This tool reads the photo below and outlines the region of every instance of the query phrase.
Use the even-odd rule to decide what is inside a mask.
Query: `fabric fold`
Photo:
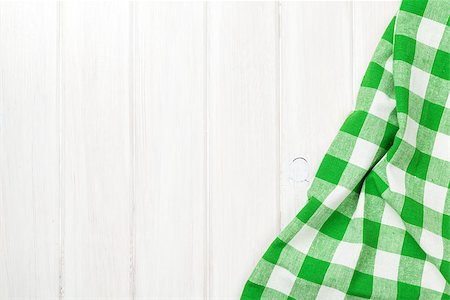
[[[398,12],[387,27],[372,57],[360,86],[355,108],[347,117],[322,160],[307,194],[308,200],[305,206],[272,243],[255,268],[243,290],[242,299],[347,299],[356,298],[389,299],[450,299],[450,152],[450,0],[403,0]]]

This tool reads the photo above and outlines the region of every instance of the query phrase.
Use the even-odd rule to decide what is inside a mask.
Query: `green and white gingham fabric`
[[[346,119],[321,162],[313,182],[307,192],[308,200],[307,204],[273,242],[257,265],[244,288],[241,299],[356,299],[361,298],[384,299],[450,299],[450,123],[450,0],[403,0],[397,14],[390,23],[378,45],[362,81],[354,111]]]

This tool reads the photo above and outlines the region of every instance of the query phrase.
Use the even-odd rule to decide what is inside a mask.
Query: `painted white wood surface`
[[[306,202],[306,192],[313,178],[319,164],[332,139],[336,134],[346,115],[352,109],[352,4],[348,2],[330,2],[325,5],[321,2],[287,2],[281,4],[281,47],[282,51],[281,64],[281,128],[280,132],[281,140],[281,204],[282,228],[288,224]],[[291,177],[292,161],[298,157],[303,157],[308,163],[309,177],[304,182]]]
[[[59,250],[59,105],[56,91],[56,67],[57,17],[55,4],[19,4],[11,2],[1,2],[0,8],[0,177],[0,298],[5,299],[41,297],[58,297]]]
[[[208,188],[209,204],[208,208],[209,234],[208,242],[209,264],[209,296],[213,298],[237,296],[258,259],[279,229],[278,177],[279,163],[278,151],[279,113],[278,76],[278,4],[265,2],[263,3],[209,3],[207,9],[207,52],[208,146]]]
[[[206,112],[205,83],[205,5],[201,3],[148,3],[140,2],[133,5],[135,35],[133,39],[134,59],[133,79],[134,83],[134,106],[135,192],[136,272],[135,276],[136,298],[152,297],[156,299],[189,297],[202,298],[205,292],[206,256],[206,217],[205,213],[206,201],[206,127],[205,116]]]
[[[393,1],[382,1],[354,2],[353,5],[353,99],[355,100],[361,82],[370,60],[380,39],[384,32],[387,26],[398,11],[400,4],[400,0]],[[378,39],[373,37],[379,37]]]
[[[129,21],[128,2],[62,2],[61,7],[61,62],[62,142],[63,218],[63,259],[64,265],[62,277],[63,287],[62,295],[69,298],[122,298],[130,295],[130,221],[131,199],[130,177],[131,165],[130,136],[129,59]]]
[[[343,120],[353,107],[359,84],[381,34],[398,8],[398,2],[208,2],[96,2],[0,3],[0,298],[123,299],[237,298],[253,267],[274,237],[294,216],[305,202],[309,183],[292,180],[291,160],[301,156],[308,161],[310,182],[321,159]]]

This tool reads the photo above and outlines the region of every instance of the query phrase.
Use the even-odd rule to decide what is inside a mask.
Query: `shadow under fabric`
[[[384,299],[450,299],[450,131],[450,0],[403,0],[396,16],[392,19],[376,49],[361,84],[354,111],[347,117],[326,153],[307,192],[308,200],[306,205],[272,243],[256,266],[243,290],[242,299],[349,299],[363,298]]]

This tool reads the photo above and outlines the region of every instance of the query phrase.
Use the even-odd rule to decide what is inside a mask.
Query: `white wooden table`
[[[320,160],[344,119],[353,107],[358,87],[371,56],[385,28],[398,8],[399,2],[225,2],[152,3],[146,2],[0,2],[0,299],[56,298],[79,299],[110,299],[237,298],[254,265],[280,230],[292,219],[305,202],[306,191]]]

